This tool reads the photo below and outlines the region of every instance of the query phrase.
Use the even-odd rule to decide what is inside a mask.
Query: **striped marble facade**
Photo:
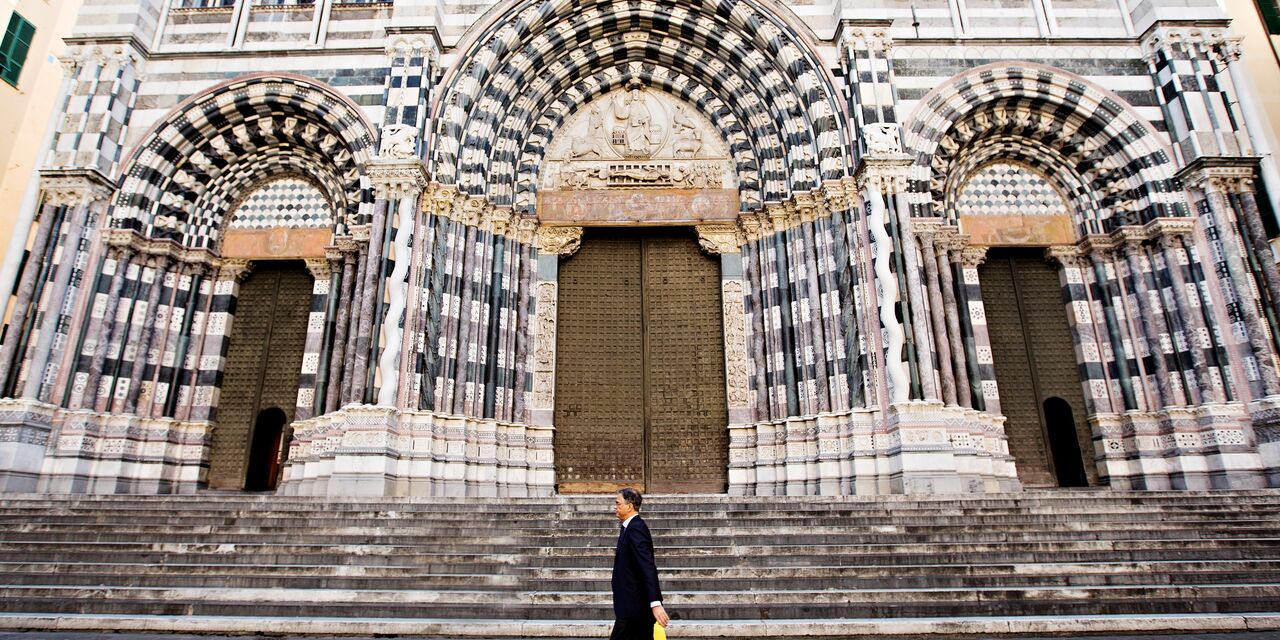
[[[1071,332],[1100,481],[1121,489],[1261,487],[1280,483],[1280,278],[1270,249],[1280,177],[1255,151],[1260,135],[1247,110],[1257,95],[1238,72],[1238,43],[1212,0],[1144,3],[1132,11],[1109,0],[998,9],[981,3],[893,0],[873,6],[765,0],[506,0],[495,5],[448,0],[269,2],[254,0],[89,0],[66,59],[66,94],[39,181],[42,192],[0,350],[0,491],[188,493],[205,487],[241,282],[263,260],[302,259],[313,276],[306,337],[280,492],[325,495],[547,495],[556,491],[554,457],[558,263],[577,249],[583,229],[540,219],[542,168],[557,133],[602,96],[633,85],[664,92],[700,115],[723,144],[736,195],[736,221],[696,225],[703,248],[720,259],[729,413],[729,493],[772,495],[1015,491],[1018,463],[1009,452],[979,268],[988,248],[975,226],[983,215],[1062,216],[1062,233],[1029,240],[1059,272],[1063,313]]]

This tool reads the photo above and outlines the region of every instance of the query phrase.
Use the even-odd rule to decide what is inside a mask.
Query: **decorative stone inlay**
[[[297,177],[287,177],[282,179],[269,181],[256,189],[235,208],[228,226],[232,229],[316,228],[328,228],[334,226],[330,201],[313,183]],[[158,216],[153,225],[159,228],[177,229],[180,223],[172,216]],[[160,218],[173,218],[169,221],[164,221]]]
[[[542,254],[555,254],[567,257],[572,255],[579,249],[583,233],[583,227],[570,227],[538,226],[535,235],[535,246]]]

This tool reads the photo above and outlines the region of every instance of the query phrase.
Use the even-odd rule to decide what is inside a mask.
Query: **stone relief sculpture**
[[[868,154],[874,155],[903,153],[899,133],[899,125],[895,123],[877,123],[865,126],[862,134],[866,141]]]
[[[410,159],[416,157],[416,142],[418,134],[417,128],[409,125],[388,125],[382,129],[382,143],[381,156],[390,159]]]
[[[663,188],[710,189],[732,188],[736,180],[727,145],[712,124],[693,106],[663,92],[633,83],[598,98],[565,121],[548,145],[539,180],[540,190],[582,190],[636,188]]]

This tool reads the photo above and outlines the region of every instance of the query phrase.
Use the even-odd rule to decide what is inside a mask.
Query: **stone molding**
[[[1221,193],[1225,194],[1238,193],[1250,190],[1255,177],[1255,172],[1260,160],[1256,157],[1202,157],[1192,162],[1178,172],[1177,177],[1184,185],[1208,193]]]
[[[41,189],[44,193],[45,203],[54,206],[77,206],[108,201],[114,191],[114,187],[106,178],[96,171],[92,170],[45,170],[40,172],[39,183]]]

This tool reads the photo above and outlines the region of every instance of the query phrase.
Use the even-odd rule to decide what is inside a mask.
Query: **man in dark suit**
[[[631,488],[623,488],[615,495],[615,513],[622,524],[616,548],[612,580],[612,588],[616,621],[611,634],[611,640],[652,640],[655,621],[665,627],[670,620],[662,605],[651,535],[645,521],[637,515],[642,501],[641,494]]]

